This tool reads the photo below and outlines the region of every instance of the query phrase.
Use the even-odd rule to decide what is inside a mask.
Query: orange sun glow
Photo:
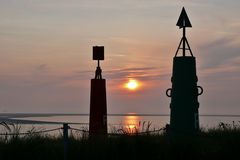
[[[130,79],[125,85],[125,89],[126,88],[130,90],[136,90],[139,86],[139,82],[138,81],[134,79]]]

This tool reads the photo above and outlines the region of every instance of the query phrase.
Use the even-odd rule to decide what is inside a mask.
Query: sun
[[[139,82],[138,81],[134,79],[130,79],[125,85],[125,89],[126,88],[130,90],[136,90],[139,86]]]

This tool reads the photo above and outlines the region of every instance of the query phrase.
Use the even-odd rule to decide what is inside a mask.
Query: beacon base
[[[106,83],[105,79],[91,79],[91,84],[90,103],[90,117],[89,132],[90,136],[93,135],[106,135],[107,133],[107,111],[106,92]]]

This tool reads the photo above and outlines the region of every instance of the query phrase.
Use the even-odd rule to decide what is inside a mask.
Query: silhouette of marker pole
[[[107,111],[106,92],[106,83],[105,79],[102,79],[102,71],[100,67],[100,60],[104,60],[104,46],[94,46],[93,49],[93,60],[97,60],[98,62],[97,67],[95,73],[95,78],[91,80],[91,84],[90,103],[90,119],[89,130],[90,136],[95,135],[106,135],[107,133]]]
[[[196,73],[196,61],[193,55],[186,36],[186,28],[192,26],[185,10],[183,6],[181,14],[177,23],[180,29],[183,29],[183,35],[182,37],[174,58],[173,59],[173,71],[171,80],[172,84],[172,88],[167,89],[166,94],[169,97],[171,97],[171,102],[170,107],[171,111],[170,118],[170,132],[175,133],[194,133],[199,131],[199,118],[198,109],[199,107],[198,96],[202,94],[203,90],[201,86],[197,86],[198,79]],[[190,56],[186,56],[186,49],[190,52]],[[182,50],[182,55],[178,56],[179,50]]]

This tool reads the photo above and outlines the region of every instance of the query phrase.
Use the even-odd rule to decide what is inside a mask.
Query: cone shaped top
[[[178,20],[177,24],[176,25],[180,27],[178,28],[188,27],[192,27],[191,23],[188,17],[184,7],[183,7],[182,11]]]

